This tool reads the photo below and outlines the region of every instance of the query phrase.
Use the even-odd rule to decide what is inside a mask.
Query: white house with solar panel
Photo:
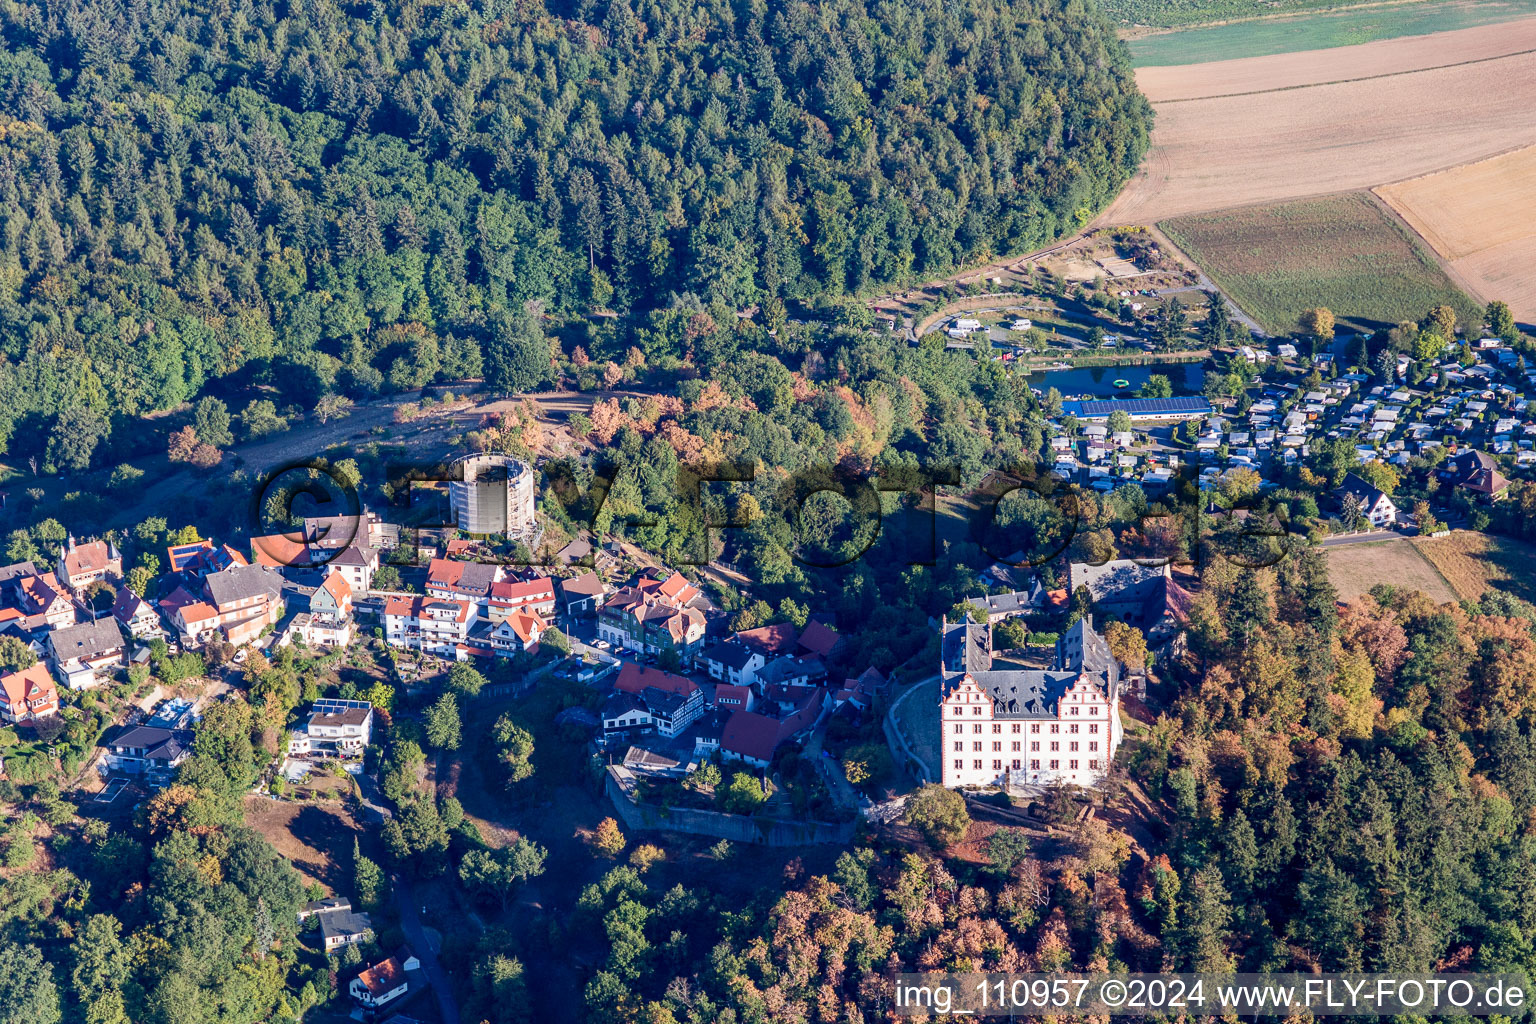
[[[942,783],[949,787],[1068,784],[1090,788],[1103,779],[1123,735],[1120,720],[1120,666],[1086,617],[1059,638],[1052,669],[1034,670],[992,657],[991,626],[966,618],[963,622],[941,624],[941,679]]]

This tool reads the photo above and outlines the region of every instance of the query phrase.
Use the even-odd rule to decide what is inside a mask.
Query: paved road
[[[460,1017],[450,980],[443,969],[420,921],[414,890],[406,876],[397,874],[392,877],[393,890],[401,919],[401,926],[413,951],[419,959],[437,998],[442,1018],[448,1024],[456,1024]]]
[[[1396,539],[1404,539],[1407,535],[1389,530],[1381,530],[1364,533],[1326,538],[1320,542],[1320,546],[1326,547],[1375,542]]]

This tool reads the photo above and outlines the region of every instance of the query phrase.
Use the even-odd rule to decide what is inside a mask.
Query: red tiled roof
[[[525,644],[531,641],[536,633],[541,635],[549,626],[538,616],[520,612],[515,612],[508,616],[505,622]]]
[[[351,598],[351,591],[350,586],[341,572],[333,568],[327,575],[320,588],[326,591],[337,601],[338,605],[344,607],[350,604]]]
[[[728,718],[721,735],[720,745],[722,750],[745,757],[763,761],[770,761],[779,742],[780,721],[753,711],[738,710]]]
[[[490,593],[490,603],[513,605],[520,605],[554,600],[554,588],[553,581],[546,577],[539,577],[523,582],[501,581],[492,585]]]
[[[686,698],[697,690],[697,686],[690,679],[667,672],[661,669],[638,665],[632,662],[625,664],[615,684],[615,689],[632,694],[638,694],[648,687],[654,687]]]
[[[252,537],[251,542],[252,558],[256,564],[276,568],[308,564],[308,547],[300,534],[274,534],[264,536]]]
[[[104,571],[110,559],[109,545],[104,541],[95,541],[77,545],[65,554],[64,565],[67,578],[87,572],[97,572]]]
[[[724,700],[730,700],[734,702],[732,706],[738,706],[745,707],[752,691],[749,687],[730,684],[718,684],[715,688],[715,701],[717,705]]]
[[[830,657],[842,639],[835,629],[815,619],[811,619],[798,638],[799,645],[809,651],[823,657]]]
[[[387,601],[383,609],[383,615],[413,616],[418,614],[422,599],[419,595],[390,597]]]
[[[770,761],[777,747],[815,723],[824,701],[825,691],[818,687],[811,690],[796,711],[783,719],[776,719],[755,712],[737,711],[728,719],[722,732],[720,744],[722,751],[764,761]]]
[[[738,632],[736,636],[742,641],[770,654],[785,654],[794,648],[796,640],[796,630],[792,623],[781,623]]]
[[[18,587],[35,608],[46,608],[61,597],[62,586],[52,572],[23,578]]]
[[[381,996],[399,987],[406,979],[404,967],[399,958],[393,957],[364,971],[357,978],[373,997]]]
[[[0,688],[3,688],[7,704],[14,708],[24,702],[34,700],[51,695],[56,697],[56,688],[55,683],[47,667],[41,663],[37,663],[28,668],[0,676]]]

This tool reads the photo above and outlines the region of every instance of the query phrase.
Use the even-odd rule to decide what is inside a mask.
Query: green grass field
[[[1304,12],[1293,17],[1276,17],[1162,33],[1131,40],[1127,44],[1136,66],[1170,66],[1337,47],[1393,38],[1456,30],[1536,15],[1536,0],[1424,0],[1420,2]],[[1165,5],[1147,0],[1112,0],[1106,6],[1117,17],[1141,24],[1172,27],[1236,17],[1249,17],[1294,9],[1339,7],[1337,3],[1262,4],[1244,0],[1216,0],[1208,5],[1202,3]],[[1164,10],[1171,12],[1158,21],[1138,20]],[[1213,12],[1205,16],[1183,16],[1186,11],[1193,15],[1206,10]],[[1135,18],[1121,12],[1146,11]]]
[[[1342,322],[1369,329],[1422,317],[1433,305],[1452,304],[1464,322],[1477,322],[1482,310],[1450,282],[1425,246],[1368,194],[1351,192],[1321,198],[1242,208],[1174,219],[1160,225],[1170,238],[1214,280],[1233,300],[1271,332],[1291,331],[1302,311],[1320,306],[1331,309]]]

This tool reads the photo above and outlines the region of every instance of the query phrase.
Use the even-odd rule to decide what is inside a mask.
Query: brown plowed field
[[[1449,264],[1462,283],[1482,300],[1501,299],[1509,303],[1518,320],[1536,320],[1536,145],[1509,154],[1375,189],[1376,193],[1396,210]]]
[[[1483,159],[1536,142],[1536,18],[1497,25],[1325,50],[1138,71],[1138,82],[1156,106],[1157,120],[1146,165],[1097,224],[1149,224],[1174,216],[1376,186]]]

